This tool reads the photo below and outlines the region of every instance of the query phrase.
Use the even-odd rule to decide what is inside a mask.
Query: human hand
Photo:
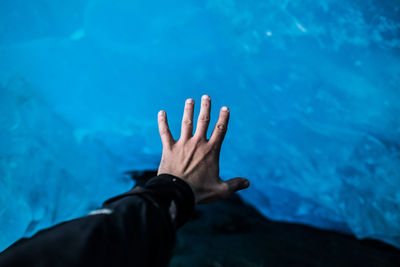
[[[234,192],[249,187],[249,182],[247,179],[238,177],[226,181],[222,181],[219,176],[219,157],[222,144],[226,132],[229,119],[229,109],[226,107],[221,108],[218,121],[209,140],[207,140],[207,131],[210,120],[211,101],[210,96],[202,96],[200,113],[198,118],[196,131],[193,136],[193,124],[194,100],[190,99],[186,100],[182,122],[181,135],[179,140],[175,141],[172,136],[169,128],[165,111],[158,112],[158,123],[160,136],[162,141],[163,149],[161,162],[158,171],[158,175],[163,174],[170,174],[179,177],[188,183],[194,192],[196,204],[202,204],[211,202],[228,197]]]

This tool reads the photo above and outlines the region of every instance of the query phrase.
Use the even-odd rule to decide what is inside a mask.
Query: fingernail
[[[164,110],[160,110],[158,114],[159,116],[160,114],[160,116],[165,114],[165,111]]]
[[[227,112],[228,111],[228,107],[225,106],[221,108],[221,110]]]
[[[193,100],[191,99],[187,99],[186,102],[187,103],[189,104],[193,103]]]
[[[250,184],[248,180],[243,183],[243,184],[246,188],[249,187]]]
[[[203,94],[202,99],[207,100],[211,99],[210,98],[208,95],[204,95]]]

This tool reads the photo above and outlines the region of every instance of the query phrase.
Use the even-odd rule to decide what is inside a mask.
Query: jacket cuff
[[[176,215],[173,221],[178,228],[189,220],[193,212],[195,204],[195,199],[193,191],[187,182],[175,176],[167,174],[161,174],[149,180],[144,187],[135,187],[123,194],[112,198],[104,202],[103,206],[110,204],[120,199],[128,196],[139,195],[143,196],[144,198],[148,198],[165,212],[171,215],[171,207],[175,205],[176,207]]]

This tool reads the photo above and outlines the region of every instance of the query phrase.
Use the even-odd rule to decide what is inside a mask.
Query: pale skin
[[[181,135],[179,140],[174,140],[169,128],[166,114],[163,110],[158,113],[158,125],[163,148],[162,156],[158,172],[158,174],[170,174],[180,178],[189,184],[194,193],[196,204],[202,204],[211,202],[229,197],[234,192],[247,188],[250,182],[244,178],[238,177],[224,181],[219,176],[219,159],[221,148],[227,129],[230,112],[226,106],[220,109],[219,117],[209,140],[207,140],[207,132],[210,120],[211,100],[210,96],[204,95],[201,100],[201,107],[197,122],[197,128],[193,135],[193,125],[194,103],[194,99],[187,99],[185,103],[181,129]]]

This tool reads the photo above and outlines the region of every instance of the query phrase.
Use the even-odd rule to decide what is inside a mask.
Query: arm
[[[123,266],[127,265],[140,266],[166,266],[170,258],[176,237],[176,229],[185,223],[189,218],[194,208],[195,203],[199,204],[211,202],[228,196],[235,191],[246,188],[249,184],[245,178],[235,178],[223,182],[219,177],[219,155],[223,139],[225,135],[229,118],[229,111],[226,107],[221,109],[219,119],[210,139],[206,138],[210,115],[211,102],[209,96],[203,96],[200,113],[195,134],[193,135],[193,119],[194,101],[190,99],[186,101],[182,124],[181,137],[178,141],[173,140],[169,129],[165,112],[161,111],[158,116],[158,121],[161,139],[163,144],[163,153],[157,176],[149,181],[144,188],[137,187],[126,193],[106,201],[101,209],[91,215],[67,222],[39,232],[29,239],[22,239],[12,245],[0,255],[0,266]]]
[[[54,226],[39,232],[29,239],[25,238],[13,244],[0,255],[0,266],[122,266],[167,266],[171,255],[176,236],[176,229],[187,221],[194,209],[194,197],[191,189],[185,181],[170,175],[161,175],[150,180],[143,189],[138,187],[126,193],[106,201],[101,209],[94,212],[90,215]],[[171,207],[176,207],[175,213],[170,211]]]

